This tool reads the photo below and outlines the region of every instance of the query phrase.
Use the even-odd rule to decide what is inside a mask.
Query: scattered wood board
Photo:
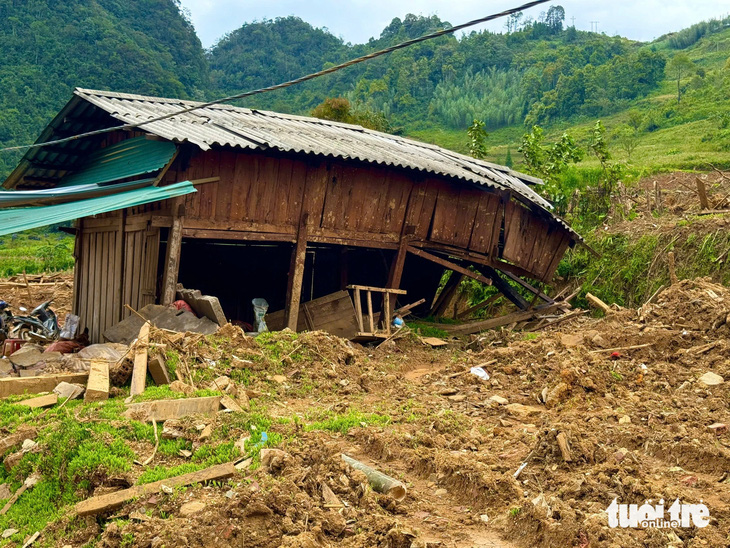
[[[17,405],[22,405],[27,406],[31,408],[40,408],[49,407],[57,404],[58,400],[58,395],[54,393],[29,399],[18,402],[17,401]]]
[[[149,335],[150,323],[146,320],[140,330],[135,348],[134,365],[130,390],[130,395],[135,396],[143,393],[145,388],[147,371],[148,351]]]
[[[78,503],[75,508],[79,516],[93,515],[113,510],[121,506],[128,501],[145,495],[159,492],[163,485],[173,488],[211,481],[231,478],[237,471],[232,463],[226,463],[195,472],[151,483],[125,489],[112,493],[91,498]]]
[[[163,421],[170,419],[176,419],[195,414],[200,414],[209,415],[217,412],[220,408],[221,396],[211,396],[213,397],[189,398],[170,400],[161,400],[137,403],[127,405],[127,409],[123,415],[127,418],[137,418],[151,422],[152,420]]]
[[[42,376],[15,378],[4,378],[0,379],[0,397],[4,398],[11,395],[34,394],[52,391],[56,386],[62,382],[86,384],[89,373],[73,373],[71,374],[62,374]]]
[[[426,344],[432,347],[439,347],[444,346],[449,344],[449,343],[439,338],[435,337],[421,337],[421,341]]]

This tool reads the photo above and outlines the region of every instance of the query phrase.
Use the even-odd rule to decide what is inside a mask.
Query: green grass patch
[[[69,235],[50,228],[36,229],[0,237],[0,277],[7,277],[25,272],[29,274],[63,271],[73,268],[74,264],[73,252],[74,238]]]
[[[358,427],[365,427],[373,425],[384,426],[393,422],[389,416],[372,413],[364,413],[354,410],[350,410],[344,414],[339,414],[328,412],[321,414],[319,419],[305,426],[306,431],[322,430],[342,433],[346,434],[350,429]]]

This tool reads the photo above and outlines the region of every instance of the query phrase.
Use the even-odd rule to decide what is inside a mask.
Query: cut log
[[[155,356],[149,360],[147,367],[156,385],[166,385],[170,384],[169,372],[164,359],[160,356]]]
[[[127,409],[123,415],[127,418],[132,418],[149,422],[153,420],[160,421],[164,421],[170,419],[178,419],[189,415],[198,414],[210,415],[217,412],[220,408],[221,396],[211,396],[213,397],[194,398],[170,400],[163,400],[144,402],[127,405]]]
[[[343,460],[352,467],[363,472],[368,479],[370,485],[374,491],[392,496],[396,501],[400,501],[404,499],[407,493],[406,487],[403,483],[376,470],[342,453]]]
[[[167,479],[122,490],[112,493],[91,498],[78,503],[75,508],[77,515],[82,516],[99,514],[113,510],[121,506],[126,502],[132,499],[159,492],[163,485],[171,488],[187,486],[193,484],[226,479],[232,477],[237,471],[232,463],[226,463],[195,472]]]
[[[17,378],[4,378],[0,379],[0,397],[6,397],[11,395],[34,394],[52,391],[56,386],[62,382],[86,384],[88,377],[88,373],[74,373],[72,374],[63,374]]]
[[[58,403],[58,395],[54,393],[48,395],[42,396],[21,401],[16,404],[21,405],[27,406],[31,408],[39,408],[50,407]]]
[[[610,306],[597,297],[591,294],[592,293],[587,293],[586,296],[587,301],[595,308],[602,310],[605,313],[609,313],[611,310]]]
[[[131,383],[130,395],[135,396],[143,393],[145,388],[147,371],[148,351],[149,335],[150,323],[146,321],[142,326],[139,332],[138,341],[135,347],[134,364]]]
[[[109,363],[101,360],[92,360],[90,365],[89,376],[86,391],[84,397],[84,402],[94,402],[107,400],[109,396],[110,381],[109,380]]]

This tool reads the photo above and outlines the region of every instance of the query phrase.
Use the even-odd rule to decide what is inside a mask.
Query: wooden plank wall
[[[102,333],[109,327],[131,314],[123,305],[128,304],[136,309],[157,301],[157,281],[160,238],[160,228],[150,226],[152,216],[148,214],[142,219],[117,212],[115,216],[111,215],[82,219],[79,223],[80,230],[77,236],[77,260],[75,270],[74,303],[75,313],[80,316],[80,326],[82,330],[88,326],[91,342],[102,342]]]
[[[534,278],[544,280],[552,276],[555,256],[563,253],[572,238],[565,228],[536,214],[510,198],[509,193],[392,168],[353,164],[340,161],[271,155],[226,149],[194,153],[185,167],[178,161],[165,175],[165,183],[219,177],[219,181],[197,185],[198,192],[185,197],[184,237],[294,242],[301,214],[308,213],[307,241],[397,249],[401,236],[406,235],[427,248],[429,243],[437,244],[495,264],[502,259],[530,273]],[[158,213],[164,214],[168,207],[163,202]],[[503,235],[504,250],[499,246]]]

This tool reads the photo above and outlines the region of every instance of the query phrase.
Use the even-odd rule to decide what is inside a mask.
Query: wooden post
[[[662,207],[661,192],[659,184],[657,181],[654,181],[654,192],[655,206],[658,213],[662,213]]]
[[[668,261],[670,281],[672,285],[678,284],[678,279],[676,274],[675,261],[675,256],[673,252],[668,252]]]
[[[172,226],[169,232],[166,255],[166,263],[164,283],[162,298],[162,305],[170,305],[175,299],[180,263],[181,248],[183,231],[183,218],[181,211],[184,206],[181,202],[175,201],[172,206],[174,211]]]
[[[304,213],[301,217],[295,246],[292,253],[288,280],[286,300],[287,304],[286,311],[286,324],[289,329],[296,331],[297,327],[305,263],[306,255],[306,243],[308,214]]]
[[[390,268],[388,279],[386,286],[388,288],[395,289],[399,288],[401,282],[404,266],[408,251],[409,239],[402,237],[400,241],[399,246]],[[386,328],[386,330],[389,334],[391,321],[390,312],[395,306],[396,295],[391,293],[385,293],[383,300],[383,307],[378,324],[382,323]]]
[[[366,292],[367,307],[368,311],[368,316],[370,333],[375,333],[375,329],[373,312],[372,295],[371,291],[368,289]]]
[[[699,197],[701,208],[702,210],[710,209],[710,207],[708,199],[704,182],[698,177],[696,177],[697,192]]]
[[[362,306],[361,297],[361,293],[360,289],[354,289],[354,302],[359,332],[364,332],[363,319]]]

